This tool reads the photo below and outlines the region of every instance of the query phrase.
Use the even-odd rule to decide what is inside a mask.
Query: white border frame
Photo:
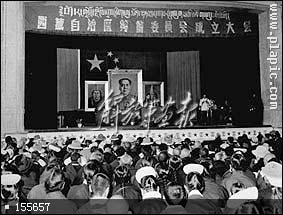
[[[103,84],[104,86],[104,92],[105,90],[104,97],[104,103],[108,97],[108,81],[85,81],[85,103],[84,101],[85,105],[85,111],[94,111],[94,108],[88,108],[88,96],[89,98],[88,91],[88,87],[91,83],[92,85],[95,84]],[[106,103],[105,105],[107,106]]]
[[[117,70],[113,69],[109,69],[107,73],[108,73],[108,78],[109,86],[108,84],[109,89],[108,94],[111,90],[112,84],[112,77],[111,79],[112,74],[116,74],[115,75],[119,74],[121,75],[131,73],[136,73],[137,77],[138,93],[138,101],[142,106],[143,104],[143,87],[142,74],[142,70],[140,69],[121,69]]]
[[[78,49],[78,109],[81,109],[81,91],[80,76],[80,49]]]
[[[143,84],[143,93],[145,96],[145,85],[159,85],[160,89],[160,97],[161,95],[160,102],[161,106],[164,106],[164,82],[158,81],[144,81]]]

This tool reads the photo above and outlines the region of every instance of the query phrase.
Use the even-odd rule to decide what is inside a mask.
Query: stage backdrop
[[[78,91],[79,87],[79,58],[78,60],[79,50],[77,49],[68,49],[58,48],[57,51],[57,111],[70,111],[78,109],[79,105],[79,95]]]
[[[85,81],[107,81],[107,73],[108,69],[142,69],[143,73],[143,81],[156,81],[165,82],[165,103],[168,96],[172,96],[178,105],[185,99],[188,91],[191,92],[193,101],[197,102],[200,97],[200,72],[199,51],[167,52],[167,59],[165,59],[166,52],[132,52],[110,51],[89,50],[83,49],[79,50],[71,49],[57,49],[57,111],[66,111],[80,109],[84,109],[84,93]],[[165,65],[167,63],[167,72]],[[78,62],[80,65],[78,68]]]
[[[192,101],[198,102],[200,95],[200,68],[199,51],[182,51],[180,52],[167,52],[167,79],[170,80],[167,84],[168,85],[167,90],[168,95],[171,95],[176,102],[177,106],[180,106],[181,101],[185,99],[189,90],[191,93]]]

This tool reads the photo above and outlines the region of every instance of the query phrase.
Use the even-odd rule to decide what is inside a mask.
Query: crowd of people
[[[124,137],[120,134],[106,137],[101,134],[90,139],[82,138],[65,138],[58,137],[51,140],[46,140],[38,135],[28,139],[24,138],[19,140],[8,135],[1,141],[1,210],[2,214],[29,213],[113,214],[131,213],[136,214],[218,214],[226,213],[231,214],[282,214],[282,140],[281,135],[277,130],[266,134],[259,134],[250,138],[245,134],[236,138],[231,136],[224,140],[219,136],[213,141],[192,141],[188,138],[181,139],[169,135],[156,139],[149,137]]]

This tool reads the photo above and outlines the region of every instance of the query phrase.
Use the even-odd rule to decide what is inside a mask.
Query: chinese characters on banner
[[[251,13],[229,12],[190,10],[146,9],[144,8],[119,8],[115,7],[111,8],[98,7],[46,6],[26,6],[26,31],[42,31],[42,30],[68,33],[72,34],[76,32],[80,34],[101,34],[105,33],[109,34],[125,36],[134,36],[185,37],[201,37],[214,36],[223,37],[239,35],[257,35],[257,15]]]

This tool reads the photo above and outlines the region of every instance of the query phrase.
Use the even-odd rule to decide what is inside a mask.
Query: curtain
[[[79,50],[75,49],[68,49],[58,48],[57,51],[57,111],[69,111],[78,109],[78,81],[79,77],[78,64],[78,56]]]
[[[199,51],[183,51],[181,52],[167,52],[167,81],[168,79],[167,88],[167,95],[172,97],[176,102],[177,107],[179,108],[181,101],[185,99],[188,91],[190,91],[192,100],[196,102],[200,99],[200,68]]]

